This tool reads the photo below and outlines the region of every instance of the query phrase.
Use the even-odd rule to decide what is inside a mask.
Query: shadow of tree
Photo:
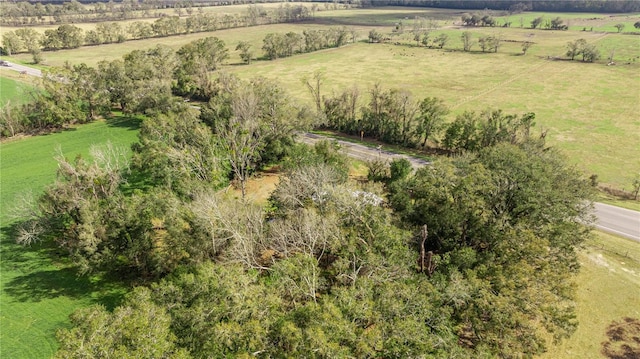
[[[142,119],[136,116],[128,116],[122,115],[124,116],[117,116],[113,118],[107,120],[106,122],[109,127],[124,128],[131,130],[139,130]]]
[[[73,298],[85,297],[90,293],[98,289],[96,283],[92,283],[90,279],[86,277],[78,277],[72,267],[67,268],[43,270],[38,271],[14,278],[5,284],[4,291],[12,297],[14,301],[27,302],[38,302],[45,299],[50,299],[62,296]]]
[[[117,278],[111,278],[104,275],[80,276],[52,241],[46,241],[30,246],[22,246],[13,241],[17,223],[13,223],[0,228],[0,247],[2,251],[2,261],[0,261],[0,269],[6,278],[2,287],[2,300],[20,302],[37,302],[64,296],[75,299],[85,299],[96,304],[101,304],[111,310],[121,302],[127,289],[128,285]]]
[[[24,246],[17,244],[14,240],[20,222],[14,222],[0,227],[0,247],[2,251],[2,261],[0,261],[0,270],[4,272],[9,271],[18,271],[24,273],[29,273],[52,264],[52,260],[60,259],[60,250],[51,242],[45,241],[29,246]]]

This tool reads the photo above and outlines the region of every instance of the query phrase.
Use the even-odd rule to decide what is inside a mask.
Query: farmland
[[[499,108],[508,113],[536,112],[537,131],[547,131],[549,144],[560,147],[585,173],[596,174],[604,185],[628,189],[631,173],[620,169],[640,168],[640,161],[636,155],[640,136],[636,114],[639,110],[637,98],[640,88],[640,36],[598,31],[556,31],[513,28],[468,28],[474,38],[486,35],[496,35],[504,40],[498,53],[480,53],[477,45],[470,54],[460,51],[460,27],[456,25],[458,12],[451,11],[397,8],[320,11],[316,20],[308,24],[283,24],[233,29],[164,38],[162,43],[175,49],[191,41],[208,36],[217,36],[232,50],[239,41],[248,41],[258,53],[265,33],[301,32],[306,29],[322,29],[327,22],[337,25],[353,26],[360,40],[355,44],[271,61],[258,61],[250,66],[238,66],[241,62],[238,51],[232,51],[228,64],[220,70],[233,73],[245,79],[258,76],[276,80],[285,85],[296,98],[308,104],[310,96],[300,80],[319,70],[326,76],[324,96],[356,85],[364,93],[376,82],[384,87],[410,90],[416,99],[431,96],[442,98],[452,110],[451,118],[466,111],[480,111]],[[45,63],[59,67],[67,61],[95,66],[99,61],[116,59],[133,50],[155,46],[157,38],[44,53]],[[432,38],[443,32],[449,36],[449,43],[441,50],[415,46],[410,29],[411,19],[417,16],[437,18],[442,29],[432,31]],[[601,62],[592,64],[563,60],[566,43],[580,38],[597,45],[604,58],[613,55],[614,67]],[[393,44],[366,44],[366,35],[371,28],[390,34]],[[392,33],[393,24],[403,20],[407,24],[404,34]],[[523,57],[520,46],[524,40],[534,44]],[[556,14],[577,21],[583,15],[573,14]],[[28,63],[30,55],[20,54],[15,58]],[[637,21],[640,16],[625,16],[625,21]],[[597,23],[604,26],[619,19],[613,18],[608,22],[601,20]],[[527,14],[524,22],[534,15]]]
[[[86,63],[94,67],[99,61],[117,59],[134,50],[148,48],[161,43],[176,49],[196,39],[214,35],[226,43],[232,55],[221,70],[247,80],[258,76],[277,81],[285,87],[297,101],[311,105],[311,96],[300,79],[320,72],[324,74],[323,95],[330,95],[356,85],[364,95],[376,82],[384,87],[411,91],[416,101],[428,96],[440,97],[451,110],[450,119],[465,112],[499,108],[508,113],[536,112],[535,131],[547,133],[547,143],[560,149],[569,160],[588,175],[596,173],[601,183],[627,190],[632,172],[640,170],[640,123],[638,119],[640,86],[640,36],[615,33],[614,23],[625,22],[627,31],[634,31],[632,24],[640,19],[639,15],[626,15],[622,18],[599,14],[555,14],[527,13],[498,19],[526,24],[540,15],[565,17],[570,31],[533,30],[514,26],[510,28],[461,28],[458,22],[461,11],[400,8],[378,9],[319,11],[314,21],[297,24],[275,24],[87,47],[43,53],[46,66]],[[19,194],[31,191],[38,193],[55,178],[56,163],[52,158],[58,145],[69,158],[81,153],[86,156],[91,145],[108,141],[127,147],[135,141],[138,125],[136,119],[118,118],[93,123],[50,135],[11,140],[1,144],[2,234],[2,328],[0,332],[0,352],[4,358],[49,358],[58,348],[53,334],[57,328],[69,326],[68,315],[78,308],[97,303],[112,307],[118,304],[126,289],[101,277],[77,278],[67,263],[50,260],[52,249],[39,246],[24,249],[10,242],[8,231],[10,225],[9,206]],[[551,349],[543,358],[593,357],[599,354],[606,326],[625,317],[637,317],[640,262],[640,254],[637,244],[598,232],[579,255],[583,269],[577,279],[579,329],[571,339]],[[324,28],[328,26],[349,26],[357,31],[358,41],[345,46],[268,61],[259,60],[244,66],[238,52],[233,50],[239,41],[248,41],[259,54],[265,34]],[[410,31],[412,19],[417,16],[435,18],[440,25],[430,35],[447,34],[451,41],[442,49],[417,46]],[[595,63],[568,61],[565,56],[567,42],[582,38],[596,45],[605,59]],[[475,38],[485,35],[498,35],[504,42],[497,53],[481,53],[477,46],[469,53],[461,51],[460,33],[469,30]],[[2,102],[19,100],[25,93],[18,77],[2,71],[0,79]],[[385,43],[368,44],[366,35],[372,28],[387,34],[391,40]],[[270,175],[250,183],[250,192],[273,186],[274,176]],[[531,49],[523,56],[520,45],[524,40],[533,42]],[[30,54],[18,54],[11,59],[29,64]],[[215,11],[241,12],[243,7],[219,7]],[[403,33],[391,32],[400,21],[407,26]],[[606,58],[612,54],[615,65],[608,66]],[[260,202],[269,194],[261,193]],[[594,31],[582,31],[586,26]]]

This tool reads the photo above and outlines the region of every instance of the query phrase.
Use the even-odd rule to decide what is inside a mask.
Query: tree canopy
[[[148,221],[155,224],[149,233],[150,253],[160,253],[157,240],[176,248],[158,264],[176,257],[178,247],[188,254],[180,267],[147,288],[141,288],[111,314],[98,307],[77,314],[76,327],[59,332],[63,355],[79,348],[105,347],[109,351],[130,355],[142,352],[169,353],[197,358],[251,355],[261,357],[408,357],[425,354],[433,358],[493,356],[501,357],[530,356],[544,352],[549,337],[559,340],[572,334],[576,326],[571,277],[578,267],[575,249],[588,235],[590,186],[554,149],[546,148],[541,140],[528,140],[520,144],[500,143],[461,157],[440,160],[415,172],[402,163],[393,163],[384,187],[373,182],[359,185],[341,177],[335,155],[320,146],[313,151],[291,152],[287,171],[274,192],[269,210],[208,190],[199,190],[169,207],[154,202]],[[123,333],[147,332],[149,312],[161,313],[162,321],[154,322],[160,341],[132,343],[126,336],[102,338],[91,334],[99,327],[123,325]],[[119,316],[126,310],[132,321]]]
[[[118,61],[101,63],[97,70],[84,66],[70,66],[44,78],[47,89],[28,116],[52,124],[93,119],[111,105],[145,116],[131,160],[112,145],[93,149],[89,158],[68,159],[58,155],[58,179],[33,203],[28,216],[17,228],[17,240],[27,246],[41,240],[56,246],[77,266],[79,274],[107,273],[139,284],[113,312],[99,306],[82,309],[72,316],[73,327],[59,330],[60,349],[56,357],[195,358],[226,357],[470,357],[529,357],[544,352],[549,339],[559,340],[572,334],[576,326],[572,277],[578,269],[576,250],[589,233],[591,189],[587,180],[541,139],[531,138],[534,113],[515,115],[496,110],[463,113],[448,124],[443,120],[449,109],[434,96],[415,101],[408,91],[373,86],[363,107],[356,87],[331,97],[320,97],[322,77],[317,75],[315,107],[323,125],[408,146],[440,141],[450,155],[415,171],[407,161],[376,164],[367,181],[350,181],[348,160],[335,142],[323,141],[312,147],[294,143],[295,133],[309,125],[312,111],[295,105],[282,87],[261,77],[245,82],[224,73],[206,83],[195,81],[195,87],[205,92],[209,102],[195,108],[174,95],[177,75],[190,81],[213,70],[226,56],[226,48],[217,38],[205,38],[175,51],[165,47],[134,51]],[[245,183],[257,170],[275,163],[283,172],[265,207],[248,201]],[[241,189],[241,197],[230,194],[224,189],[230,181]],[[204,58],[207,66],[193,69]]]

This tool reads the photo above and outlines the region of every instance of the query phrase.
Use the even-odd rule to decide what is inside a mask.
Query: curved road
[[[406,159],[411,163],[414,168],[420,168],[431,163],[425,160],[407,155],[394,153],[386,151],[381,146],[379,149],[375,149],[355,143],[342,140],[336,140],[348,156],[364,161],[378,159],[389,161],[396,159]],[[331,138],[310,133],[301,134],[301,141],[307,144],[312,145],[321,140],[326,140]]]
[[[640,242],[640,212],[626,209],[601,203],[594,203],[594,213],[597,219],[595,227],[603,231],[611,233],[636,241]],[[390,160],[402,158],[409,160],[414,168],[422,167],[429,164],[428,161],[406,155],[392,153],[381,149],[376,149],[350,142],[341,140],[337,140],[348,156],[362,160],[371,160],[375,159]],[[301,141],[312,146],[315,142],[330,138],[319,135],[309,133],[301,134]]]

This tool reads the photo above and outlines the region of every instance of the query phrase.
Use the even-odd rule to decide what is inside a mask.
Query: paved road
[[[42,77],[42,73],[41,70],[34,68],[18,64],[12,63],[7,63],[10,65],[6,68],[19,72],[24,73],[31,76]]]
[[[376,159],[387,160],[401,159],[402,158],[406,159],[411,163],[414,168],[419,168],[429,164],[429,162],[425,160],[406,155],[393,153],[384,150],[384,148],[374,149],[363,145],[341,140],[337,140],[348,156],[364,161]],[[304,133],[301,137],[302,142],[312,145],[321,140],[325,140],[329,138],[323,136],[309,133]]]
[[[597,219],[596,227],[603,231],[615,234],[640,242],[640,212],[635,211],[601,203],[595,203],[595,212]]]
[[[625,209],[601,203],[595,203],[596,227],[603,231],[619,235],[632,240],[640,242],[640,212]],[[424,160],[401,154],[396,154],[382,150],[375,149],[346,141],[339,140],[338,142],[349,156],[362,160],[370,160],[374,159],[391,160],[399,158],[405,158],[411,162],[414,168],[422,167],[430,163]],[[301,142],[313,145],[316,142],[327,138],[320,135],[306,133],[301,136]]]

